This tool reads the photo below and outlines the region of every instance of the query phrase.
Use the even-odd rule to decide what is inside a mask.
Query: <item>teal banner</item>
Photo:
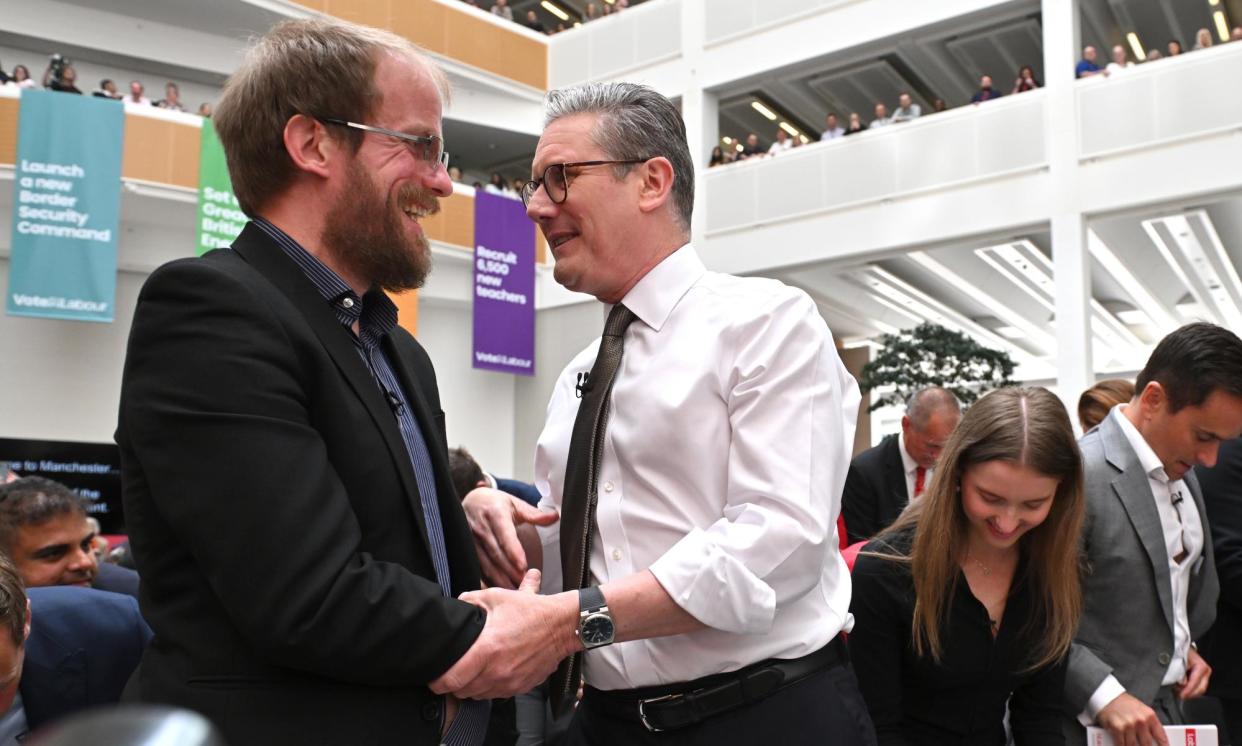
[[[22,90],[16,161],[14,208],[9,279],[6,307],[10,315],[105,322],[114,320],[124,118],[123,105],[117,101],[50,91]]]

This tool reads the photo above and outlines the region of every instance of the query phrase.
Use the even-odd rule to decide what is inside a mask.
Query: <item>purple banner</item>
[[[527,216],[521,200],[486,193],[480,190],[475,196],[475,252],[474,273],[473,368],[534,376],[535,290],[535,226]]]

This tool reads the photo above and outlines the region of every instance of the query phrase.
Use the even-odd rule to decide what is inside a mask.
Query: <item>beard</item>
[[[347,187],[338,201],[328,211],[321,240],[326,249],[345,267],[372,286],[396,293],[421,288],[431,268],[431,250],[425,236],[409,237],[402,222],[407,219],[400,206],[417,206],[423,208],[428,216],[439,212],[439,204],[434,192],[408,185],[398,192],[395,205],[386,199],[377,184],[371,179],[357,160],[351,160],[347,172]]]

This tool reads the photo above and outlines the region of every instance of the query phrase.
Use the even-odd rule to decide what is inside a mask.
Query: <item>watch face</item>
[[[581,637],[585,646],[590,647],[598,646],[610,643],[614,635],[614,626],[612,620],[604,614],[590,615],[582,624]]]

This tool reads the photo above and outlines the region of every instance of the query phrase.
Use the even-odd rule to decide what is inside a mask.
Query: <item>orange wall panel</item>
[[[417,335],[418,310],[418,291],[414,290],[396,294],[390,292],[386,293],[398,308],[398,324],[412,335]]]
[[[126,117],[122,171],[124,177],[197,189],[200,130],[195,127],[136,115]]]
[[[328,14],[351,22],[383,28],[391,28],[391,14],[392,0],[321,0],[323,11]]]
[[[15,164],[16,160],[16,155],[18,124],[19,99],[0,99],[0,163]]]

